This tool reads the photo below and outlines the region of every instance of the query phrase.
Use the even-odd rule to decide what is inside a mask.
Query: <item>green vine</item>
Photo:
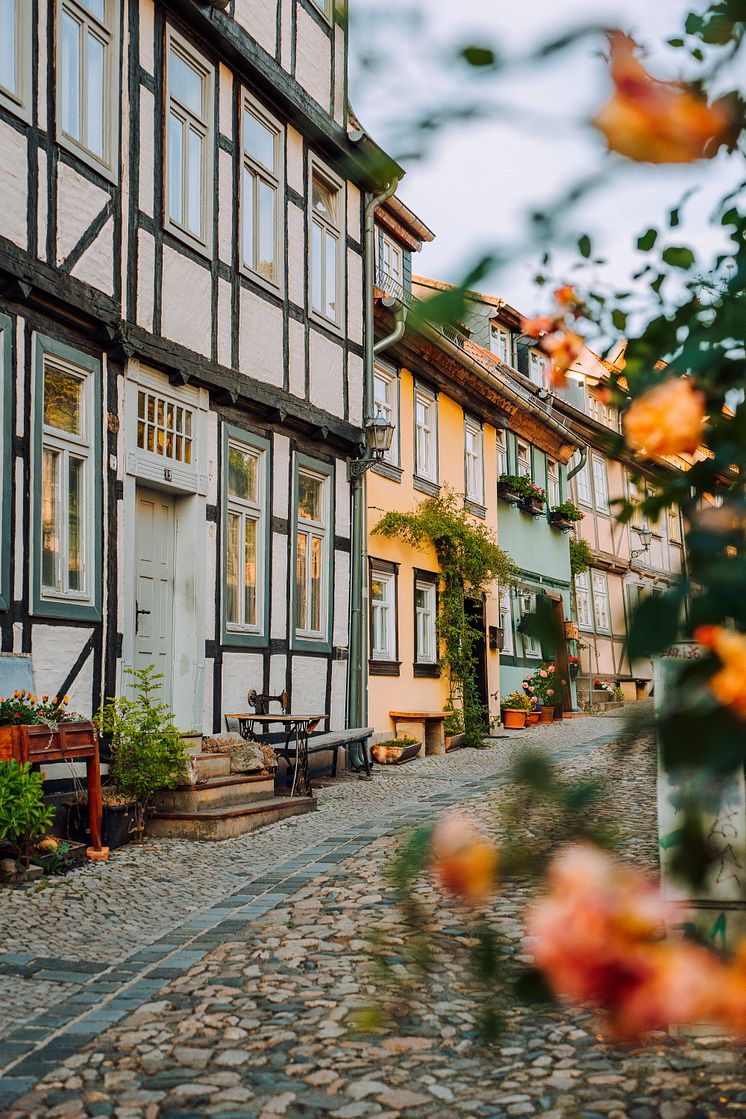
[[[471,624],[466,607],[467,599],[479,599],[493,582],[510,583],[514,577],[515,567],[508,555],[499,547],[491,531],[474,520],[464,507],[463,501],[445,486],[440,496],[425,499],[411,513],[387,512],[372,531],[377,534],[402,540],[414,548],[431,545],[435,550],[440,568],[442,582],[439,596],[438,625],[441,653],[439,664],[449,675],[449,708],[462,710],[466,745],[481,747],[489,725],[488,714],[479,696],[475,647],[482,634]]]

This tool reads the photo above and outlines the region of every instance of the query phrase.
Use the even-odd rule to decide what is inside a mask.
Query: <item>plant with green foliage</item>
[[[582,573],[588,570],[591,565],[593,557],[590,547],[586,541],[581,539],[570,539],[570,560],[571,574],[574,576]]]
[[[562,520],[570,522],[578,522],[583,519],[584,515],[582,511],[570,500],[565,501],[551,508],[551,512],[556,515]]]
[[[444,711],[445,716],[443,724],[444,735],[450,737],[464,733],[464,723],[462,711],[458,708],[446,707]]]
[[[387,512],[373,530],[375,534],[400,539],[416,549],[433,546],[442,575],[437,626],[441,652],[439,664],[448,674],[450,691],[449,706],[463,713],[465,745],[481,747],[489,726],[486,710],[479,696],[475,647],[481,635],[470,620],[466,605],[468,599],[480,599],[494,582],[509,583],[514,579],[514,565],[486,526],[476,522],[453,491],[445,487],[439,496],[426,498],[411,512]]]
[[[133,698],[123,696],[108,699],[94,718],[99,730],[111,738],[112,759],[111,774],[116,787],[131,797],[137,808],[137,830],[142,842],[144,827],[144,817],[153,796],[157,791],[176,787],[185,772],[187,763],[185,748],[170,706],[158,699],[158,692],[163,676],[151,665],[143,669],[125,669],[132,682]]]
[[[546,490],[533,481],[528,475],[521,475],[501,474],[498,483],[500,488],[507,492],[512,493],[528,501],[546,502],[547,498]]]
[[[43,797],[44,780],[40,772],[33,771],[29,762],[19,764],[15,759],[0,763],[0,840],[8,843],[15,852],[17,858],[24,867],[28,866],[30,845],[43,834],[50,825],[54,816],[54,808],[45,805]]]
[[[501,698],[501,709],[516,710],[529,712],[532,708],[532,704],[529,696],[524,693],[516,691]]]

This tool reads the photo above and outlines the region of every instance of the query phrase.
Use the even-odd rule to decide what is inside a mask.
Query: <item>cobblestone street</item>
[[[430,990],[416,997],[397,1031],[373,1036],[353,1033],[347,1016],[372,998],[366,930],[400,932],[382,872],[397,832],[456,802],[497,835],[511,755],[527,745],[546,747],[568,775],[606,777],[609,792],[599,811],[620,822],[622,853],[644,866],[656,864],[653,756],[644,741],[621,753],[612,749],[624,726],[620,718],[583,718],[492,741],[490,748],[422,760],[400,769],[376,769],[372,780],[346,779],[320,791],[318,812],[224,844],[151,843],[41,887],[5,893],[0,915],[2,1024],[0,1098],[8,1116],[115,1116],[119,1119],[184,1119],[206,1115],[263,1119],[312,1117],[485,1116],[549,1115],[555,1119],[673,1119],[746,1113],[746,1076],[740,1052],[711,1037],[694,1040],[659,1037],[645,1049],[607,1046],[586,1014],[512,1007],[506,1032],[493,1048],[480,1047],[462,962],[468,922],[459,908],[441,903],[433,936],[439,950],[437,976]],[[529,885],[511,881],[493,905],[509,944],[518,946]]]

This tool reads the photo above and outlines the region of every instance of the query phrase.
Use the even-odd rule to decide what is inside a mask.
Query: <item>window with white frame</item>
[[[275,287],[281,284],[283,174],[282,169],[282,126],[264,110],[245,97],[243,103],[243,150],[241,216],[241,250],[243,268]]]
[[[541,658],[541,646],[540,642],[536,636],[522,632],[523,651],[526,658]],[[521,617],[524,618],[536,614],[537,608],[537,595],[533,593],[526,595],[522,595],[520,599],[521,603]]]
[[[333,4],[334,0],[312,0],[315,6],[324,16],[327,20],[331,20],[333,13]]]
[[[532,478],[531,449],[529,445],[521,440],[517,440],[516,447],[517,467],[518,476]]]
[[[193,460],[194,416],[193,409],[168,398],[153,390],[138,388],[136,442],[138,448],[180,464],[191,465]]]
[[[633,508],[631,523],[632,527],[641,529],[649,527],[647,517],[642,508],[642,502],[644,499],[644,491],[639,487],[637,483],[630,478],[629,481],[629,500]]]
[[[592,571],[591,580],[595,625],[598,630],[609,631],[610,627],[609,599],[607,577],[604,572]]]
[[[312,311],[327,321],[337,326],[341,325],[342,245],[342,232],[343,191],[341,182],[313,164],[311,178],[310,248],[311,297]]]
[[[380,243],[379,276],[379,285],[387,294],[396,295],[401,295],[403,291],[404,277],[404,249],[386,234],[382,232]]]
[[[258,634],[263,630],[265,582],[264,562],[265,548],[266,490],[265,474],[266,466],[264,451],[231,438],[227,442],[225,492],[225,623],[228,632]]]
[[[465,474],[466,498],[481,505],[484,501],[483,466],[483,433],[481,424],[474,420],[466,418],[465,423]]]
[[[329,477],[302,466],[297,476],[296,562],[295,583],[295,630],[299,637],[325,639],[327,634],[329,519]]]
[[[169,28],[166,75],[166,222],[171,229],[207,247],[210,239],[211,200],[213,71],[209,64]]]
[[[116,143],[117,93],[116,25],[118,6],[113,0],[57,0],[57,81],[59,138],[70,144],[85,158],[109,170],[113,169]],[[8,1],[0,0],[0,12]],[[0,27],[4,21],[0,16]]]
[[[592,461],[593,483],[595,499],[595,506],[598,511],[605,512],[609,512],[609,503],[607,469],[606,461],[602,456],[592,455]]]
[[[574,578],[575,595],[578,626],[585,629],[593,629],[593,620],[589,579],[587,571],[576,574]]]
[[[507,435],[504,429],[497,429],[496,436],[497,473],[498,479],[504,474],[508,473]]]
[[[578,503],[592,508],[592,497],[591,490],[590,473],[587,460],[578,472],[574,476],[576,492]]]
[[[92,477],[92,374],[50,353],[43,358],[41,476],[41,597],[85,601],[91,600],[91,552],[89,534],[92,517],[91,501]]]
[[[30,107],[31,45],[31,0],[0,0],[0,102],[13,111],[26,116]]]
[[[512,613],[511,592],[509,587],[502,587],[499,591],[499,626],[502,631],[502,647],[501,652],[506,655],[512,655],[514,650],[512,618]]]
[[[673,543],[681,543],[682,538],[681,519],[680,508],[675,504],[668,507],[667,512],[668,536],[669,541]]]
[[[549,365],[549,358],[541,350],[531,349],[529,352],[529,374],[531,381],[539,387],[543,387],[546,381]]]
[[[507,364],[511,364],[512,352],[512,343],[510,331],[494,323],[490,323],[490,350],[495,355],[503,362]]]
[[[396,626],[396,596],[395,577],[394,572],[371,569],[370,589],[371,659],[380,661],[393,662],[397,657]]]
[[[417,388],[414,395],[415,427],[415,476],[434,482],[437,480],[437,456],[436,451],[437,429],[437,407],[435,395],[424,388]]]
[[[386,422],[393,427],[394,431],[390,448],[384,455],[384,461],[397,466],[399,462],[399,441],[398,437],[399,415],[399,380],[395,373],[377,365],[374,371],[374,404],[375,414],[385,418]]]
[[[547,458],[547,487],[548,501],[550,508],[560,504],[560,478],[559,465],[557,461]]]
[[[436,626],[437,594],[435,582],[416,579],[415,584],[415,661],[420,664],[435,664],[437,660],[437,630]]]

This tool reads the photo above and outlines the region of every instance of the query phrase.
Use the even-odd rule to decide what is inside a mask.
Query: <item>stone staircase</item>
[[[238,775],[230,773],[230,760],[226,754],[195,752],[190,749],[200,779],[196,785],[183,785],[156,794],[146,828],[147,835],[168,838],[183,838],[199,840],[222,840],[236,837],[291,816],[313,811],[317,804],[312,797],[283,797],[274,795],[274,777],[265,775]]]

